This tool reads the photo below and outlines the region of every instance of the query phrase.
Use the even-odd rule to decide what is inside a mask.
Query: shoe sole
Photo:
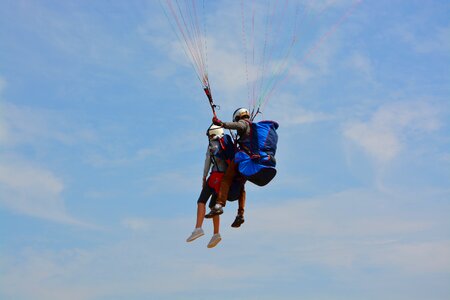
[[[221,240],[221,238],[220,238],[215,241],[211,243],[211,241],[207,246],[207,248],[212,248],[216,246]]]
[[[223,214],[223,210],[218,212],[217,213],[211,212],[205,215],[205,218],[209,219],[215,217],[213,216],[217,216]]]
[[[204,233],[197,235],[193,237],[188,238],[186,241],[187,242],[191,242],[204,235]]]
[[[231,225],[231,227],[236,228],[240,227],[245,221],[246,220],[242,220],[242,222],[233,222]]]

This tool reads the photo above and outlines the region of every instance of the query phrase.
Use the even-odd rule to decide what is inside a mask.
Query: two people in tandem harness
[[[207,133],[209,142],[207,150],[203,173],[203,183],[201,192],[197,202],[197,215],[195,228],[191,235],[187,238],[187,242],[191,242],[205,234],[202,228],[204,218],[211,218],[213,222],[213,235],[207,247],[212,249],[221,241],[220,228],[220,218],[227,201],[238,201],[238,208],[236,217],[231,226],[238,229],[244,222],[244,214],[246,197],[245,184],[249,181],[259,186],[263,186],[270,182],[276,175],[276,167],[275,155],[278,138],[276,131],[278,124],[272,121],[251,122],[249,110],[245,108],[239,108],[233,113],[233,122],[223,122],[216,117],[212,118],[213,124],[208,128]],[[230,135],[224,133],[224,129],[235,130],[238,138],[235,142]],[[210,212],[206,215],[206,205],[209,199]]]

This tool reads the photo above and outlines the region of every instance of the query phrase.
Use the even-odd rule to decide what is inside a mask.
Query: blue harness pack
[[[276,131],[279,126],[277,122],[271,121],[262,121],[255,123],[249,122],[251,129],[250,137],[244,141],[239,141],[240,151],[235,154],[235,162],[238,163],[239,172],[249,181],[259,186],[263,186],[269,183],[276,175],[276,162],[275,157],[278,139],[278,135]]]

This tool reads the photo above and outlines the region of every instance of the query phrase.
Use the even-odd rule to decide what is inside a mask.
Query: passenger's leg
[[[220,226],[220,216],[218,215],[214,215],[212,216],[213,220],[213,224],[214,228],[213,231],[214,233],[210,241],[207,246],[208,248],[212,248],[216,246],[221,240],[221,236],[219,232]],[[211,204],[214,204],[216,199],[216,195],[214,193],[211,200]]]
[[[213,232],[214,234],[218,234],[220,229],[220,217],[219,215],[215,215],[213,218],[213,228],[214,226]]]
[[[206,185],[204,185],[201,192],[197,202],[197,208],[196,225],[194,230],[191,234],[187,239],[188,240],[185,241],[190,242],[205,234],[204,233],[202,229],[202,226],[205,214],[205,206],[212,193],[210,188]]]
[[[195,228],[201,228],[203,223],[204,218],[206,210],[206,206],[205,203],[198,203],[197,210],[197,215],[196,224]]]

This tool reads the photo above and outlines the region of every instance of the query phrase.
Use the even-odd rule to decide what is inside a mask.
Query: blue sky
[[[213,295],[215,299],[448,299],[450,295],[450,117],[450,4],[446,1],[362,1],[342,23],[336,22],[351,9],[353,1],[305,1],[309,14],[301,20],[298,43],[291,56],[289,72],[267,106],[262,117],[279,121],[278,176],[265,188],[248,185],[246,221],[239,230],[229,227],[235,216],[236,203],[229,203],[222,218],[222,242],[214,249],[205,248],[213,229],[209,221],[204,224],[206,236],[190,244],[184,241],[193,229],[206,145],[205,129],[210,125],[211,112],[200,85],[170,27],[158,1],[0,1],[0,299],[208,299]],[[227,121],[236,107],[247,105],[239,1],[214,1],[204,20],[208,27],[209,72],[220,118]],[[320,37],[338,24],[336,30],[320,43]],[[305,57],[309,49],[315,49],[313,55]]]

